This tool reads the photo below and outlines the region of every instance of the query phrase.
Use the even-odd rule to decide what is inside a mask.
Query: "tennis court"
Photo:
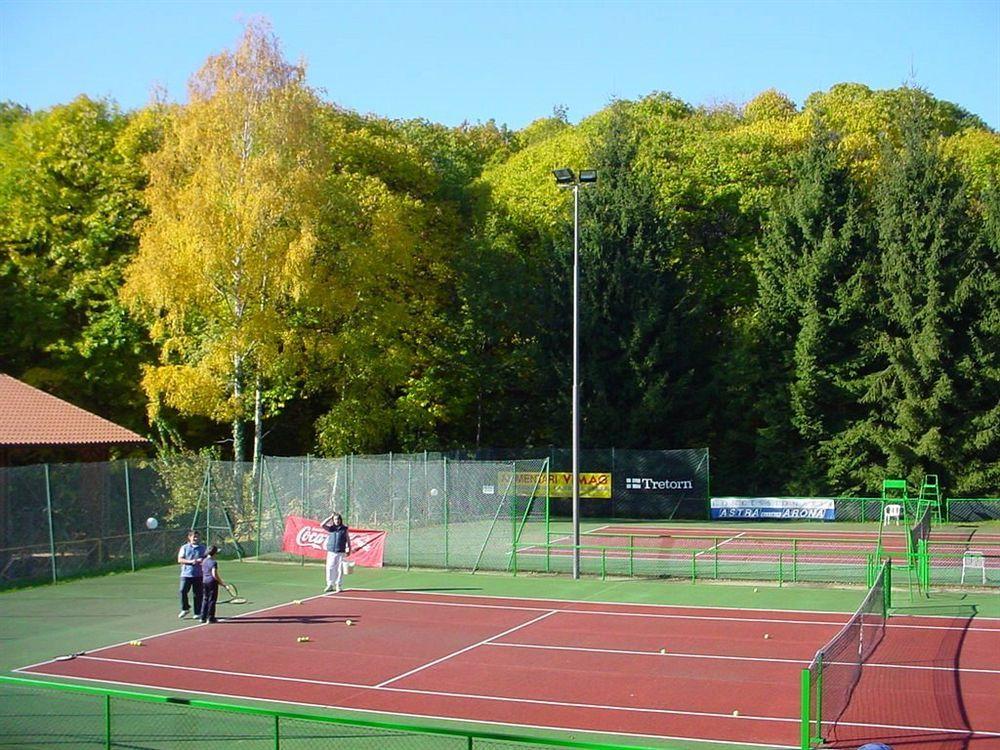
[[[854,526],[823,528],[786,528],[746,523],[742,525],[655,525],[601,524],[586,530],[581,535],[581,557],[602,564],[609,574],[688,575],[701,579],[719,578],[803,581],[864,582],[870,555],[879,543],[883,554],[904,560],[907,553],[907,526],[886,526],[880,536],[878,529],[865,529]],[[994,585],[1000,580],[1000,535],[975,528],[936,527],[931,538],[930,564],[935,581],[943,584],[960,582],[963,554],[974,549],[983,557],[982,583]],[[516,551],[519,569],[543,569],[572,554],[572,536],[565,530],[551,533],[548,545],[537,541],[521,543]]]
[[[335,596],[320,596],[242,614],[215,625],[186,627],[142,638],[141,648],[124,643],[90,650],[71,659],[47,661],[19,669],[18,673],[230,698],[270,701],[372,714],[452,719],[492,726],[564,730],[620,739],[746,744],[774,747],[800,746],[800,675],[820,647],[842,632],[847,614],[522,598],[397,590],[351,590]],[[826,739],[832,746],[853,747],[866,737],[892,741],[894,748],[997,750],[1000,746],[1000,649],[1000,621],[962,615],[893,618],[883,623],[882,636],[850,687],[851,694],[840,717],[827,717]]]

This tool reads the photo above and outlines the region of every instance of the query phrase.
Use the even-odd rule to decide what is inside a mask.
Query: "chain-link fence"
[[[565,461],[569,452],[548,450],[527,459],[488,458],[490,451],[469,455],[430,453],[314,458],[264,458],[255,474],[253,464],[218,461],[202,456],[161,456],[154,460],[0,467],[0,587],[171,563],[187,528],[198,527],[206,542],[220,546],[223,556],[289,559],[281,544],[288,515],[320,520],[336,510],[352,528],[387,530],[384,561],[391,566],[562,572],[571,568],[572,550],[560,528],[566,523],[571,474],[553,466],[552,460]],[[653,541],[585,539],[581,556],[584,573],[750,580],[799,580],[855,583],[862,579],[864,553],[846,539],[825,551],[805,538],[796,543],[794,528],[782,544],[744,532],[738,541],[697,542],[694,549],[649,549]],[[581,468],[593,485],[581,493],[581,514],[590,520],[605,513],[670,520],[693,514],[706,519],[707,455],[699,451],[613,451],[587,451]],[[996,585],[1000,558],[987,530],[962,546],[931,547],[932,567],[942,569],[936,581]],[[946,499],[944,515],[954,523],[1000,519],[1000,499]],[[882,498],[835,497],[837,521],[878,522],[881,518]],[[977,555],[982,553],[985,573],[976,568]],[[158,519],[156,528],[147,528],[148,518]]]
[[[543,459],[520,461],[457,460],[423,453],[322,459],[302,458],[266,459],[264,469],[259,555],[272,559],[283,556],[282,541],[285,519],[292,514],[318,520],[339,511],[350,528],[387,530],[384,561],[389,565],[475,570],[509,570],[514,542],[518,537],[533,538],[544,520],[547,461]]]
[[[51,581],[100,572],[134,569],[144,565],[168,562],[177,551],[178,526],[163,514],[168,505],[169,490],[160,473],[151,465],[121,461],[0,468],[0,586],[26,582]],[[149,529],[145,523],[149,517],[157,518],[157,528]]]
[[[311,715],[194,699],[180,698],[0,676],[0,747],[22,750],[50,750],[54,747],[101,750],[124,748],[131,750],[171,750],[191,746],[217,749],[270,750],[509,750],[536,748],[578,748],[582,750],[626,750],[626,746],[523,736],[493,732],[453,730],[406,724]],[[629,745],[627,750],[642,750],[640,746]]]

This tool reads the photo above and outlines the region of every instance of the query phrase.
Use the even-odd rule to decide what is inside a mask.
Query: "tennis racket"
[[[69,661],[74,659],[78,657],[86,655],[87,652],[82,651],[80,652],[72,653],[55,657],[52,661]]]
[[[239,594],[237,587],[233,584],[227,583],[222,586],[229,593],[229,598],[223,603],[238,604],[243,604],[247,603],[247,599]]]

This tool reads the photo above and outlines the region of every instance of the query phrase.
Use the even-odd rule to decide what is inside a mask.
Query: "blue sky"
[[[184,100],[186,81],[208,56],[236,43],[241,33],[240,17],[263,15],[270,19],[289,59],[306,59],[311,85],[324,90],[326,99],[355,110],[396,118],[420,117],[449,125],[493,119],[517,129],[563,105],[574,123],[617,98],[635,98],[660,89],[693,104],[743,103],[767,88],[778,88],[801,105],[807,95],[840,82],[859,82],[875,88],[893,88],[909,81],[982,117],[992,128],[1000,128],[1000,0],[957,2],[808,2],[632,2],[627,0],[523,2],[347,2],[82,2],[0,0],[0,100],[8,99],[39,109],[68,101],[80,93],[112,98],[127,110],[145,104],[154,85],[163,85],[172,99]]]

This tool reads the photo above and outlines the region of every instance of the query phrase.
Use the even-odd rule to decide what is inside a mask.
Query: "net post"
[[[800,673],[800,750],[810,750],[811,744],[811,676],[809,668],[803,668]]]
[[[888,618],[891,609],[892,601],[892,568],[891,559],[884,564],[883,593],[883,600],[882,604],[883,610],[883,618]]]
[[[124,470],[125,492],[127,514],[128,532],[130,552],[131,568],[132,572],[136,571],[135,558],[135,548],[133,526],[129,472],[129,468],[128,459],[123,460]]]
[[[696,584],[696,571],[697,559],[696,552],[691,552],[691,578],[692,584]]]
[[[601,579],[602,581],[606,580],[606,556],[607,548],[602,546],[601,553]]]
[[[779,587],[783,586],[784,579],[783,570],[783,553],[779,551],[778,556],[778,583]]]
[[[822,731],[822,699],[823,667],[823,655],[822,651],[817,654],[816,665],[815,696],[815,717],[816,731],[812,739],[814,739],[819,743],[823,742]]]
[[[105,734],[105,746],[106,750],[111,750],[113,745],[112,740],[111,702],[111,695],[106,693],[104,702]]]
[[[929,595],[930,577],[930,560],[929,545],[927,540],[918,540],[918,581],[925,596]]]
[[[274,714],[274,750],[280,750],[280,718],[278,714]]]
[[[635,535],[629,535],[629,547],[628,572],[630,577],[634,577],[634,561],[635,541],[634,543]]]

